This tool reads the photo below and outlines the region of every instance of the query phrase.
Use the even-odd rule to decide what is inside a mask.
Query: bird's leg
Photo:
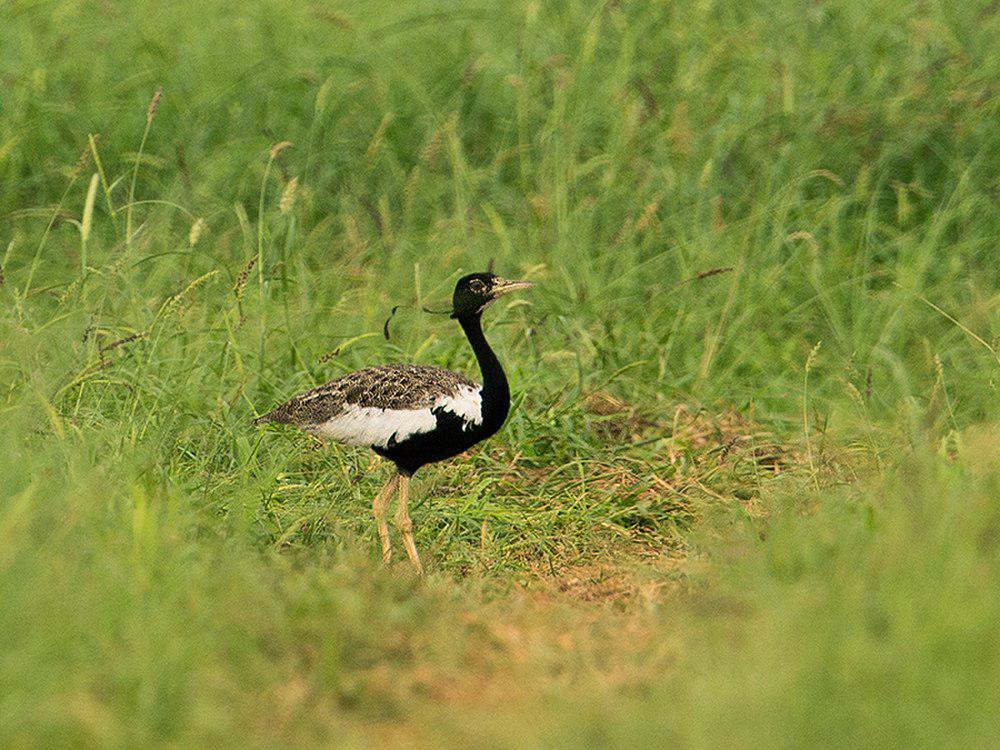
[[[408,511],[409,476],[399,475],[399,495],[394,520],[395,524],[401,533],[406,551],[411,561],[414,565],[418,573],[422,573],[422,567],[412,533],[412,523]]]
[[[373,501],[373,509],[381,545],[383,561],[388,563],[391,556],[391,548],[388,528],[385,518],[385,513],[389,498],[399,485],[400,475],[394,474],[376,495]]]

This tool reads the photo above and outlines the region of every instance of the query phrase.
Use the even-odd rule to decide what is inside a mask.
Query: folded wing
[[[257,422],[274,422],[294,425],[304,430],[345,444],[384,447],[391,442],[399,443],[416,434],[435,430],[438,412],[449,412],[460,417],[467,429],[482,423],[481,387],[460,374],[440,368],[416,365],[387,365],[357,371],[298,395],[259,418]]]

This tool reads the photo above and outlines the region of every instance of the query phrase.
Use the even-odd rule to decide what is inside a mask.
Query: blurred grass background
[[[993,707],[1000,692],[1000,483],[997,381],[1000,332],[998,14],[994,3],[828,2],[515,2],[481,6],[436,2],[131,2],[15,0],[0,7],[0,745],[222,745],[775,746],[990,746],[999,740]],[[417,541],[432,563],[425,581],[379,566],[368,501],[385,474],[364,452],[316,446],[302,435],[252,429],[248,420],[283,397],[367,363],[416,360],[475,372],[471,354],[453,322],[421,311],[445,306],[456,277],[493,261],[500,273],[536,280],[534,293],[491,312],[486,325],[512,380],[516,407],[504,431],[474,455],[427,471],[417,485]]]

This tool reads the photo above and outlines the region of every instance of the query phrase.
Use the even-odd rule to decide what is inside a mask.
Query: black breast
[[[437,425],[433,431],[414,434],[399,442],[392,438],[385,447],[371,446],[376,453],[394,462],[402,474],[411,475],[424,465],[447,459],[462,453],[477,443],[493,435],[502,426],[503,420],[486,420],[482,425],[470,425],[459,416],[447,410],[439,408],[433,410]]]

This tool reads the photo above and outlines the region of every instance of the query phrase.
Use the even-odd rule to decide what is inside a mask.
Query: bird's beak
[[[530,288],[534,286],[533,282],[520,280],[509,280],[501,278],[495,279],[491,290],[491,294],[494,299],[514,291]]]

